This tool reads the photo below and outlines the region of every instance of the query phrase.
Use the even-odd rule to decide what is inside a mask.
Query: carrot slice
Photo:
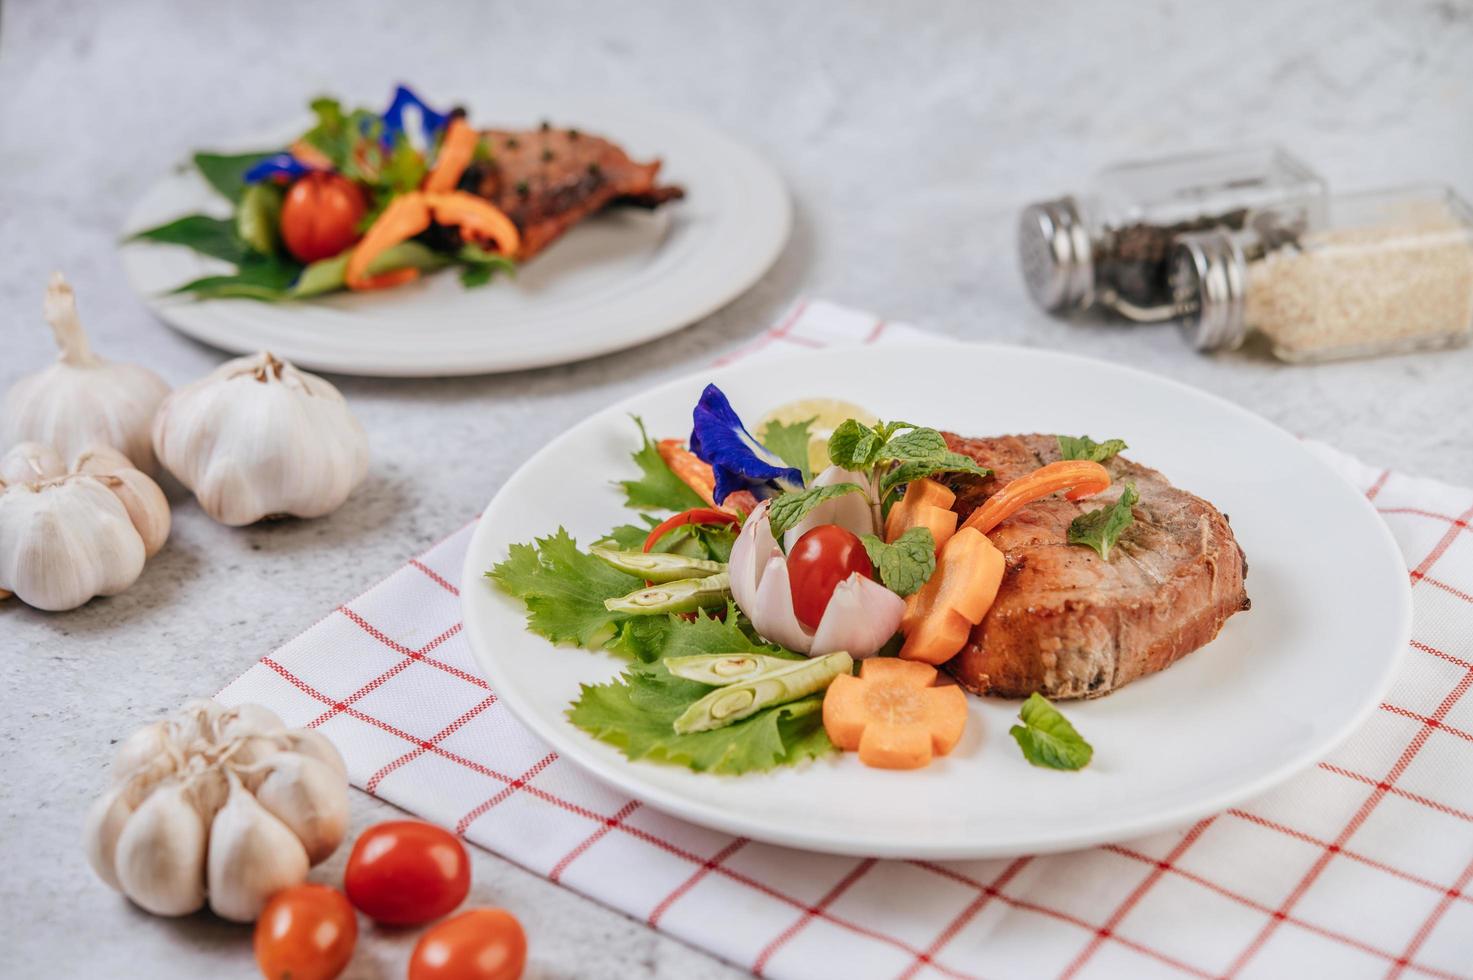
[[[473,158],[479,137],[475,130],[460,116],[451,121],[440,146],[433,168],[424,180],[422,187],[426,193],[440,193],[453,191]]]
[[[955,493],[935,480],[919,479],[908,484],[903,498],[892,507],[885,521],[885,540],[891,543],[912,527],[923,526],[931,530],[938,552],[956,530],[958,516],[951,508],[955,500]]]
[[[757,504],[756,498],[748,491],[743,490],[730,493],[719,506],[714,500],[715,484],[714,470],[710,465],[693,454],[678,439],[663,439],[656,444],[657,452],[674,474],[704,501],[712,506],[733,514],[746,514],[754,510]]]
[[[991,497],[969,517],[963,526],[987,533],[1027,504],[1061,490],[1067,490],[1066,497],[1073,501],[1106,490],[1112,482],[1109,473],[1100,463],[1087,460],[1069,460],[1050,463],[1024,476],[1011,481]]]
[[[291,144],[289,150],[290,154],[302,163],[310,167],[323,170],[333,170],[334,166],[331,160],[322,152],[304,140],[299,139]]]
[[[972,627],[981,622],[992,605],[1001,584],[1006,565],[1004,555],[976,528],[962,527],[947,543],[940,553],[936,569],[924,586],[907,600],[907,611],[900,624],[905,639],[899,658],[931,664],[944,663],[959,652],[969,637]]]
[[[437,223],[455,227],[467,238],[481,242],[492,241],[504,256],[515,257],[520,248],[520,234],[515,223],[502,211],[487,200],[476,195],[460,191],[441,193],[425,193],[423,197]]]
[[[843,675],[835,679],[825,693],[822,718],[830,740],[841,749],[858,752],[860,760],[869,766],[897,769],[912,769],[926,766],[935,756],[947,754],[954,748],[964,731],[968,712],[964,693],[955,685],[935,686],[937,671],[928,665],[887,658],[872,658],[862,663],[859,676]]]
[[[368,276],[368,269],[373,260],[390,247],[411,238],[427,229],[430,224],[430,211],[422,194],[410,193],[393,199],[369,228],[352,252],[345,271],[345,282],[349,289],[356,290],[376,289],[400,285],[417,277],[418,270],[410,268],[390,271],[377,276]]]

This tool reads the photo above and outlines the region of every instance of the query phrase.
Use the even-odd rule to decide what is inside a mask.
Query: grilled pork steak
[[[1006,555],[1006,572],[995,602],[960,653],[946,665],[962,686],[976,693],[1023,698],[1036,691],[1049,698],[1094,698],[1167,666],[1211,640],[1231,615],[1250,606],[1244,585],[1247,564],[1225,517],[1206,501],[1172,486],[1161,473],[1117,456],[1104,464],[1114,479],[1110,490],[1074,504],[1058,494],[1027,505],[988,536]],[[954,482],[961,521],[1008,481],[1061,458],[1056,438],[1045,434],[969,439],[946,433],[948,445],[994,471],[987,479],[964,477]],[[1077,515],[1115,502],[1125,482],[1134,482],[1141,498],[1133,509],[1134,523],[1122,533],[1107,562],[1089,547],[1067,544],[1067,527]]]
[[[491,152],[491,158],[471,164],[460,186],[490,200],[516,223],[523,238],[519,258],[526,259],[538,253],[576,223],[617,202],[650,208],[684,196],[680,186],[656,184],[661,162],[635,163],[613,142],[576,130],[545,128],[524,131],[485,130],[481,133]]]

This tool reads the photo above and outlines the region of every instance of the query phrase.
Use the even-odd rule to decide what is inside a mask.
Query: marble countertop
[[[961,337],[1071,350],[1177,377],[1376,463],[1466,484],[1473,481],[1473,349],[1310,367],[1280,366],[1255,349],[1216,358],[1191,353],[1171,330],[1050,319],[1029,306],[1016,273],[1011,228],[1020,203],[1082,186],[1093,169],[1115,160],[1193,148],[1277,140],[1345,189],[1441,180],[1472,196],[1473,6],[1463,0],[1401,4],[1330,0],[1246,8],[1236,3],[1104,5],[850,4],[693,4],[585,5],[559,0],[520,7],[427,2],[189,4],[181,0],[20,0],[0,17],[0,387],[51,359],[39,298],[48,273],[60,267],[72,279],[96,347],[113,358],[147,362],[176,385],[204,374],[223,357],[155,322],[125,284],[114,245],[126,212],[152,179],[190,150],[275,126],[320,91],[377,104],[400,78],[439,98],[464,97],[493,119],[497,79],[532,88],[590,90],[698,113],[767,154],[789,182],[798,208],[794,236],[775,269],[741,300],[674,337],[593,362],[495,377],[410,381],[335,378],[370,434],[374,461],[365,485],[331,518],[235,530],[212,524],[190,500],[176,500],[174,536],[131,591],[62,616],[0,604],[0,940],[9,976],[175,977],[252,975],[248,931],[202,916],[169,922],[137,912],[91,876],[77,840],[115,739],[193,696],[212,693],[255,660],[473,515],[529,452],[586,414],[657,380],[698,366],[767,325],[797,294],[819,295]],[[531,934],[533,976],[716,979],[736,970],[486,853],[475,851],[473,902],[512,908]],[[349,977],[399,977],[415,936],[367,930]],[[353,828],[394,815],[390,807],[354,792]],[[334,881],[344,854],[314,876]]]

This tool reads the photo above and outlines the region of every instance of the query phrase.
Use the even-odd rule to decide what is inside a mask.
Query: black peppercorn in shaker
[[[1325,182],[1306,166],[1276,147],[1224,151],[1112,166],[1098,174],[1089,193],[1030,204],[1019,217],[1018,244],[1024,280],[1036,303],[1052,313],[1100,307],[1137,322],[1164,321],[1176,315],[1169,275],[1172,244],[1177,235],[1221,227],[1242,228],[1251,210],[1264,207],[1318,209],[1325,196]]]

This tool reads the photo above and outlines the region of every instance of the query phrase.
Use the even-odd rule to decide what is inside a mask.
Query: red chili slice
[[[740,518],[730,513],[709,508],[693,508],[669,518],[652,529],[644,542],[643,551],[648,553],[663,536],[673,529],[690,524],[712,524],[723,525],[740,523]]]

